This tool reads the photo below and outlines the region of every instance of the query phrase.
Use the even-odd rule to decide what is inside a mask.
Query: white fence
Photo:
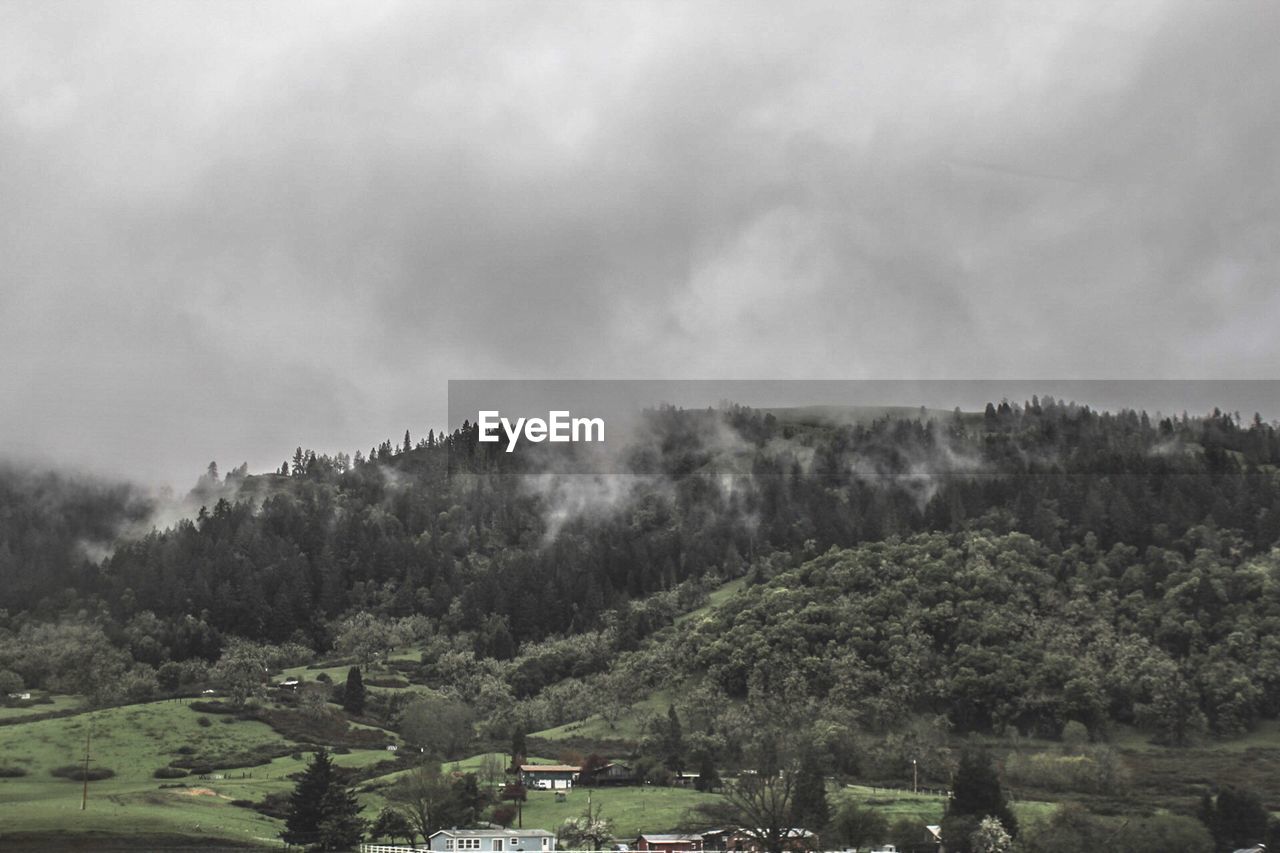
[[[427,845],[412,847],[400,845],[389,845],[362,843],[359,848],[360,853],[429,853],[430,849]],[[558,850],[554,853],[601,853],[601,851],[581,850],[572,850],[562,851]],[[532,848],[528,851],[510,851],[510,853],[542,853],[542,851]]]

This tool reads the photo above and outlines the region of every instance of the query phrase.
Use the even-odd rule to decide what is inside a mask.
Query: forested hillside
[[[332,457],[298,449],[274,474],[206,472],[194,493],[203,509],[172,527],[114,539],[147,511],[131,490],[86,485],[71,497],[49,497],[70,480],[0,471],[0,574],[6,580],[0,663],[31,688],[73,684],[104,702],[124,688],[142,696],[196,683],[235,638],[327,654],[362,617],[396,627],[400,639],[423,646],[425,675],[470,702],[483,692],[496,729],[523,714],[532,725],[563,723],[567,710],[548,710],[543,690],[600,674],[727,579],[747,577],[748,590],[687,635],[666,671],[702,676],[730,699],[767,689],[846,706],[871,727],[905,707],[945,716],[959,729],[1055,733],[1070,719],[1098,729],[1112,722],[1137,723],[1169,743],[1203,732],[1233,733],[1280,712],[1280,652],[1273,640],[1277,609],[1274,546],[1280,536],[1279,436],[1273,424],[1216,411],[1203,417],[1156,417],[1035,399],[1021,405],[991,404],[985,412],[840,424],[738,408],[651,411],[644,440],[628,450],[629,475],[560,477],[537,471],[536,457],[477,443],[474,427]],[[102,647],[92,671],[66,649],[68,638]],[[100,560],[79,543],[111,547]]]

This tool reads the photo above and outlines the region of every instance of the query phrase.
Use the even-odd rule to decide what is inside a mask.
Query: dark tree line
[[[357,609],[391,617],[424,615],[451,632],[474,632],[476,654],[501,660],[546,637],[594,630],[623,613],[618,645],[631,648],[658,626],[630,603],[689,581],[714,581],[753,572],[758,581],[823,551],[927,531],[1026,532],[1053,552],[1098,555],[1064,560],[1094,598],[1101,588],[1160,602],[1144,633],[1177,663],[1201,649],[1228,608],[1217,590],[1249,581],[1197,566],[1197,530],[1223,531],[1228,566],[1269,549],[1280,537],[1279,438],[1273,425],[1215,411],[1206,417],[1153,418],[1138,412],[1101,413],[1048,399],[992,404],[985,413],[852,424],[802,423],[746,408],[652,411],[646,441],[631,450],[630,467],[642,475],[621,492],[568,495],[569,483],[542,490],[526,476],[538,457],[478,442],[475,428],[374,446],[369,454],[333,457],[299,449],[279,472],[262,476],[205,474],[198,491],[210,501],[196,518],[123,542],[100,564],[76,556],[66,542],[113,535],[121,518],[139,512],[128,496],[102,492],[46,510],[30,501],[31,485],[0,476],[0,577],[11,591],[10,631],[30,613],[90,612],[115,642],[151,665],[194,657],[213,660],[228,635],[325,649],[335,620]],[[513,676],[517,695],[530,695],[564,674],[530,661]],[[1077,596],[1060,568],[1049,568],[1067,602]],[[973,725],[987,723],[975,699]]]

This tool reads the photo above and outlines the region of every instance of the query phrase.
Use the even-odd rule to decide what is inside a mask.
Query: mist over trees
[[[210,501],[195,517],[132,539],[114,539],[122,523],[146,514],[131,492],[92,487],[81,498],[64,495],[66,482],[0,470],[0,570],[17,591],[0,614],[0,667],[31,687],[73,689],[102,699],[177,690],[210,678],[236,688],[236,665],[253,643],[301,656],[332,651],[365,666],[409,642],[423,649],[420,674],[430,683],[449,686],[457,702],[483,705],[503,737],[518,722],[565,721],[575,710],[585,683],[606,716],[625,672],[651,683],[693,667],[728,697],[778,690],[805,702],[847,702],[864,726],[883,726],[896,704],[945,717],[956,730],[1020,729],[1056,735],[1073,720],[1094,733],[1115,722],[1135,723],[1171,745],[1243,730],[1280,712],[1277,569],[1272,549],[1280,536],[1279,439],[1274,425],[1217,411],[1202,417],[1097,412],[1048,399],[992,404],[982,413],[844,423],[795,420],[745,408],[653,411],[644,441],[630,450],[631,480],[573,496],[571,484],[526,477],[534,458],[477,442],[474,426],[333,457],[298,448],[275,474],[205,471],[198,488]],[[724,580],[746,578],[736,622],[723,612],[682,641],[626,663],[644,643]],[[114,548],[99,560],[85,559],[74,543],[82,536]],[[58,650],[86,645],[102,649],[92,666]],[[369,709],[393,717],[407,709]]]

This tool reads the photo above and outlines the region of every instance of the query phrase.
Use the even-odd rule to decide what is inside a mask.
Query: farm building
[[[814,832],[801,828],[790,828],[783,831],[782,843],[784,850],[794,853],[808,853],[819,849],[817,836]],[[728,836],[725,840],[727,850],[748,853],[762,853],[766,849],[755,836],[740,830]]]
[[[520,781],[526,788],[533,789],[555,790],[572,788],[577,781],[581,770],[580,766],[566,765],[530,765],[526,764],[520,766]]]
[[[598,785],[623,785],[638,784],[640,780],[635,774],[633,768],[620,762],[611,762],[602,766],[592,774],[591,784]]]

